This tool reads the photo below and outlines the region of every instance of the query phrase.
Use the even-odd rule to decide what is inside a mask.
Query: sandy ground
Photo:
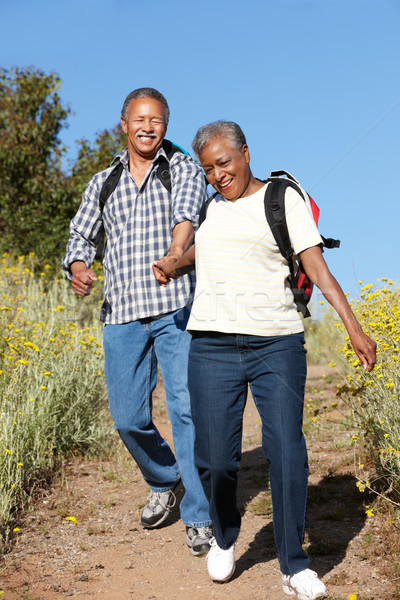
[[[237,568],[232,580],[224,584],[213,583],[208,576],[204,557],[193,557],[185,543],[185,529],[176,510],[160,529],[149,531],[140,526],[140,512],[148,493],[148,488],[124,449],[116,451],[115,459],[106,461],[76,461],[66,464],[60,480],[44,492],[24,518],[12,551],[5,556],[0,571],[0,587],[4,592],[2,600],[59,600],[63,597],[92,598],[98,600],[283,600],[280,573],[274,549],[266,464],[260,446],[260,420],[250,396],[245,413],[242,465],[239,484],[239,502],[243,516],[242,527],[236,550]],[[335,423],[337,416],[333,410],[320,429],[313,425],[307,435],[310,459],[309,507],[305,543],[313,566],[328,587],[331,598],[348,600],[349,594],[358,594],[358,600],[385,600],[392,597],[391,583],[382,576],[378,559],[369,560],[365,540],[379,535],[379,523],[366,517],[362,494],[356,489],[349,433]],[[307,395],[325,394],[325,403],[334,402],[335,380],[329,384],[332,369],[319,367],[310,367]],[[157,387],[157,423],[163,435],[171,442],[171,432],[167,414],[163,407],[163,387]],[[75,517],[76,522],[65,517]]]

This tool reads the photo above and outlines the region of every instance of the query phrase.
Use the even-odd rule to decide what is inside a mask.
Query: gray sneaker
[[[191,548],[191,553],[195,556],[200,556],[206,554],[210,549],[210,543],[213,536],[213,532],[211,524],[210,526],[194,527],[186,527],[186,541],[187,545]]]
[[[142,525],[146,528],[155,528],[164,522],[176,504],[176,497],[174,492],[180,483],[180,479],[171,489],[163,492],[156,492],[151,490],[148,497],[147,502],[142,512],[141,519]]]

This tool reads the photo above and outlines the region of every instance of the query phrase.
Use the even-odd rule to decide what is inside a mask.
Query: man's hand
[[[85,263],[78,261],[71,264],[70,269],[73,275],[72,284],[72,288],[75,293],[80,296],[88,296],[91,292],[93,282],[97,280],[97,276],[92,269],[86,267]]]
[[[175,266],[178,261],[180,257],[176,255],[167,255],[161,259],[154,262],[152,265],[153,272],[156,279],[164,288],[171,278],[177,280],[178,276],[175,272]]]

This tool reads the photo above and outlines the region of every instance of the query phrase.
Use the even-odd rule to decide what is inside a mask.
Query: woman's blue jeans
[[[105,372],[110,408],[115,428],[138,465],[146,481],[154,491],[167,491],[181,478],[185,488],[185,493],[180,505],[181,517],[185,525],[203,526],[211,523],[206,499],[195,464],[194,455],[194,428],[191,413],[189,392],[187,386],[187,366],[190,336],[185,329],[188,316],[188,309],[182,309],[159,318],[139,320],[124,324],[106,325],[104,329]],[[152,396],[157,380],[157,362],[159,363],[165,389],[167,407],[172,429],[176,459],[168,444],[161,436],[152,420]]]
[[[285,574],[293,574],[309,567],[309,560],[302,547],[304,537],[308,475],[308,466],[306,446],[302,431],[303,406],[306,375],[306,353],[303,334],[269,337],[223,334],[215,332],[195,332],[192,338],[189,356],[189,383],[196,434],[195,448],[197,464],[203,486],[210,503],[210,513],[217,542],[220,547],[226,549],[234,543],[239,534],[241,518],[237,505],[237,473],[240,467],[243,417],[249,383],[262,423],[262,447],[269,465],[269,474],[273,507],[274,537],[281,570]]]

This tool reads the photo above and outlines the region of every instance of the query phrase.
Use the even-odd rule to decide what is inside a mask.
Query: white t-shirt
[[[297,311],[289,284],[286,279],[289,274],[288,264],[280,252],[266,219],[264,208],[265,185],[254,194],[234,201],[227,200],[219,195],[209,204],[206,218],[196,234],[196,290],[187,330],[214,331],[229,333],[269,336],[297,333],[303,331],[302,321]],[[310,247],[321,244],[322,240],[312,216],[304,201],[293,188],[288,188],[285,195],[286,217],[291,244],[296,254]]]

